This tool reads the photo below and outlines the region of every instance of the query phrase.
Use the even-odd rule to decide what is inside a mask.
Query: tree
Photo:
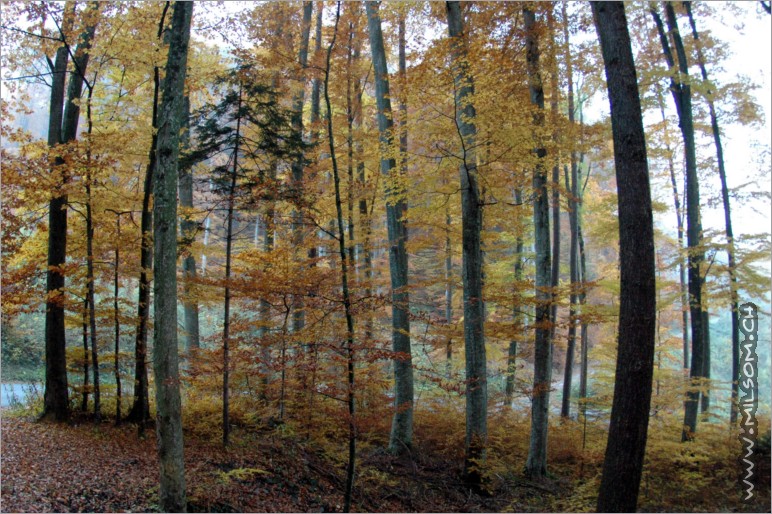
[[[66,345],[65,332],[64,291],[65,279],[63,267],[66,259],[67,239],[67,194],[61,190],[55,192],[49,203],[48,266],[46,277],[46,312],[45,329],[46,351],[46,373],[43,416],[51,416],[58,421],[66,421],[69,417],[69,406],[65,349]],[[68,58],[72,51],[67,39],[74,21],[75,5],[68,2],[65,6],[62,25],[58,26],[62,44],[57,50],[54,62],[48,61],[52,77],[49,117],[48,144],[51,148],[76,140],[80,111],[80,100],[89,58],[89,49],[95,33],[98,9],[98,5],[93,4],[87,9],[85,29],[81,35],[73,57],[74,71],[71,75],[65,100],[65,85]],[[64,186],[68,181],[68,172],[64,167],[64,158],[58,154],[54,159],[53,172],[61,173],[60,186]]]
[[[731,215],[729,193],[727,185],[723,146],[713,96],[713,88],[709,86],[705,94],[709,109],[712,133],[716,150],[716,156],[717,168],[721,184],[721,193],[725,223],[725,231],[727,242],[727,272],[729,276],[730,288],[732,372],[732,399],[730,411],[730,423],[735,424],[737,417],[737,409],[740,351],[739,330],[739,314],[734,239]],[[698,32],[692,12],[690,1],[684,1],[683,4],[686,10],[697,49],[697,59],[703,82],[710,85]],[[709,347],[706,347],[706,356],[709,360]],[[709,362],[705,361],[707,365],[705,371],[709,373]]]
[[[688,67],[685,51],[679,34],[674,10],[670,3],[666,1],[665,8],[668,28],[673,38],[678,58],[678,75],[670,77],[670,86],[679,119],[679,126],[683,137],[686,169],[686,206],[688,261],[688,282],[690,317],[692,336],[692,348],[690,376],[692,383],[687,395],[685,405],[683,441],[690,440],[696,430],[701,381],[705,374],[706,338],[707,327],[703,310],[703,294],[704,280],[702,269],[704,254],[702,247],[702,230],[700,210],[700,200],[691,98],[691,87],[688,81]],[[661,19],[653,6],[650,10],[656,24],[666,61],[670,69],[674,69],[676,65]]]
[[[406,249],[407,229],[404,217],[407,211],[407,203],[398,178],[399,172],[394,157],[390,157],[394,133],[389,87],[389,80],[378,6],[377,2],[367,1],[366,6],[370,42],[372,54],[378,111],[379,140],[381,147],[380,170],[387,181],[386,196],[386,205],[392,302],[392,344],[395,355],[393,361],[395,385],[394,411],[389,446],[389,450],[395,454],[411,447],[413,427],[413,376],[410,333],[408,278],[408,262]]]
[[[332,110],[329,91],[329,83],[332,51],[337,37],[338,27],[340,16],[340,2],[337,3],[333,36],[327,51],[324,84],[324,92],[327,114],[328,140],[333,173],[337,222],[340,264],[342,297],[347,328],[345,345],[347,372],[347,403],[349,419],[348,452],[348,459],[343,512],[350,512],[354,485],[356,453],[355,382],[354,321],[348,282],[348,267],[340,185],[340,178],[335,150],[332,116]]]
[[[610,105],[618,195],[619,230],[620,297],[618,348],[613,401],[608,439],[598,500],[598,512],[635,512],[646,444],[651,396],[655,342],[656,302],[653,221],[644,131],[637,79],[623,2],[592,2],[592,9],[604,61]]]
[[[143,194],[140,227],[141,240],[140,247],[140,272],[137,303],[138,317],[135,339],[134,378],[134,394],[132,407],[126,419],[137,423],[139,434],[143,434],[146,422],[149,418],[149,392],[147,366],[147,349],[150,303],[150,280],[153,264],[152,234],[153,230],[153,211],[151,206],[157,162],[157,153],[161,83],[159,66],[153,66],[153,94],[151,124],[153,129],[143,184]],[[156,36],[159,41],[162,37],[169,5],[167,2],[163,8],[159,22]]]
[[[160,106],[158,134],[156,150],[157,165],[153,183],[154,205],[154,228],[153,232],[155,269],[154,278],[154,344],[153,361],[156,383],[156,417],[160,471],[160,483],[159,496],[161,509],[167,512],[186,512],[186,500],[183,449],[177,327],[177,280],[176,271],[177,249],[177,192],[180,131],[182,124],[184,91],[193,2],[175,2],[173,10],[162,102]]]
[[[474,80],[469,71],[467,35],[459,2],[446,2],[448,30],[451,41],[451,54],[455,93],[454,104],[456,108],[455,122],[461,147],[459,171],[460,175],[462,210],[464,335],[466,362],[465,392],[466,396],[466,428],[464,473],[466,481],[475,487],[482,484],[482,472],[480,467],[486,456],[487,436],[487,366],[484,333],[484,315],[482,289],[482,256],[481,251],[482,205],[477,164],[477,130],[475,124],[475,108],[471,100],[474,94]]]
[[[533,209],[535,252],[535,277],[536,301],[534,374],[530,440],[528,456],[525,471],[526,475],[533,477],[544,477],[546,473],[546,459],[552,363],[552,347],[550,321],[550,304],[552,300],[550,270],[551,264],[548,189],[546,174],[543,161],[547,151],[537,139],[534,152],[537,158],[532,174],[533,180]],[[524,27],[526,32],[526,53],[528,80],[531,102],[535,108],[533,123],[536,132],[544,125],[544,96],[539,68],[539,60],[540,56],[535,14],[530,8],[523,8]]]
[[[196,264],[194,255],[186,247],[193,243],[198,226],[196,222],[192,220],[190,211],[193,207],[193,175],[191,166],[179,166],[179,196],[180,208],[189,210],[183,214],[180,224],[180,229],[183,240],[183,257],[182,268],[184,281],[183,285],[184,289],[183,303],[184,321],[186,340],[185,348],[189,352],[200,347],[199,305],[194,292],[194,283],[196,279]],[[183,116],[183,131],[181,135],[181,150],[188,151],[190,143],[190,99],[187,94],[184,99]]]

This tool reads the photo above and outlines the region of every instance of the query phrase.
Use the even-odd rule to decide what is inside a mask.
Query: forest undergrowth
[[[490,444],[485,472],[487,491],[471,492],[461,480],[463,420],[461,402],[436,402],[417,410],[414,448],[398,458],[387,453],[388,415],[364,425],[359,434],[361,447],[353,505],[355,511],[380,512],[594,512],[604,453],[606,426],[601,422],[557,421],[550,426],[548,460],[551,476],[539,482],[524,478],[522,471],[527,453],[529,421],[526,413],[500,408],[490,418]],[[341,511],[346,469],[344,443],[322,407],[316,419],[239,418],[235,423],[230,446],[225,450],[201,402],[186,411],[185,462],[190,512],[326,512]],[[150,512],[158,510],[156,434],[151,426],[139,438],[136,425],[105,421],[96,427],[91,417],[77,414],[69,425],[36,422],[33,405],[2,410],[2,491],[0,505],[1,512]],[[649,440],[639,503],[641,512],[764,512],[770,509],[770,461],[768,443],[759,458],[757,500],[749,505],[740,501],[737,437],[722,423],[702,423],[699,437],[691,443],[679,443],[679,417],[657,415],[650,420]]]

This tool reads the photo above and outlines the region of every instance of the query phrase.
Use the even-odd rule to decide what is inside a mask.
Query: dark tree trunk
[[[692,346],[690,377],[692,381],[685,404],[684,427],[682,437],[684,441],[692,439],[696,430],[701,386],[704,375],[704,357],[706,349],[705,324],[703,318],[703,278],[701,272],[704,255],[702,247],[702,233],[699,197],[699,190],[691,99],[691,86],[677,77],[670,77],[671,89],[679,118],[679,124],[684,142],[686,173],[687,238],[688,258],[688,282]],[[688,77],[688,68],[685,51],[681,39],[672,5],[667,1],[665,7],[668,30],[673,38],[678,58],[678,68],[681,75]],[[651,8],[651,13],[656,23],[666,61],[671,70],[676,66],[661,19],[655,8]]]
[[[229,416],[229,384],[230,362],[229,358],[230,344],[230,314],[231,292],[230,284],[232,260],[233,225],[235,196],[238,171],[238,165],[241,124],[242,88],[240,84],[236,110],[237,116],[236,121],[235,142],[232,162],[233,162],[228,193],[226,239],[225,286],[224,297],[223,332],[223,378],[222,401],[222,436],[223,446],[228,446],[230,429]]]
[[[394,413],[388,450],[394,453],[400,453],[412,446],[414,390],[410,334],[409,308],[407,243],[407,229],[404,218],[407,208],[404,192],[394,186],[399,171],[394,158],[387,158],[393,143],[393,126],[389,87],[389,80],[378,6],[377,2],[366,2],[370,44],[371,45],[378,112],[379,139],[382,155],[380,161],[381,173],[389,185],[386,190],[386,211],[388,235],[392,306],[392,345],[395,355],[393,362],[395,385]]]
[[[114,294],[113,298],[114,320],[114,339],[115,343],[114,352],[114,375],[116,383],[116,425],[121,424],[122,413],[121,409],[122,405],[122,386],[120,372],[120,332],[121,326],[120,322],[119,295],[120,238],[120,214],[116,214],[116,226],[117,230],[116,239],[116,244],[114,252],[114,267],[113,284]]]
[[[530,440],[529,449],[525,472],[529,477],[545,477],[547,471],[546,466],[549,400],[551,385],[552,359],[552,342],[550,336],[550,306],[555,294],[550,292],[551,286],[550,274],[551,262],[548,185],[543,161],[546,151],[538,140],[534,152],[538,159],[533,171],[533,207],[536,274],[535,278],[536,298],[534,374]],[[539,66],[539,50],[534,11],[524,7],[523,13],[526,36],[526,56],[531,103],[537,107],[533,122],[537,132],[544,124],[544,96]]]
[[[178,2],[174,4],[162,101],[159,113],[158,136],[156,149],[157,163],[154,181],[154,259],[155,263],[154,284],[154,350],[153,361],[156,383],[157,432],[160,473],[159,508],[166,512],[186,512],[186,500],[183,451],[177,323],[177,282],[176,271],[177,249],[177,194],[180,130],[182,126],[184,89],[193,2]]]
[[[646,444],[651,396],[655,344],[656,300],[653,222],[643,122],[635,68],[623,2],[592,2],[592,8],[605,66],[611,115],[618,198],[620,255],[620,302],[616,375],[608,439],[598,500],[598,512],[635,512]]]
[[[65,278],[62,270],[66,259],[67,231],[67,195],[59,190],[49,202],[48,252],[46,282],[46,304],[45,335],[46,373],[43,417],[52,417],[58,421],[67,421],[70,415],[66,363],[65,308],[64,292]],[[71,48],[64,39],[73,21],[75,5],[68,2],[65,6],[62,36],[62,46],[58,48],[53,66],[49,116],[48,147],[53,147],[76,140],[80,111],[80,100],[89,58],[89,52],[96,28],[96,17],[88,25],[80,36],[73,60],[74,71],[71,76],[67,90],[66,103],[64,94],[68,56]],[[54,169],[64,164],[62,156],[55,156]],[[63,187],[68,181],[68,173],[64,170],[60,181]],[[89,9],[98,11],[99,3],[91,2]]]
[[[86,201],[86,236],[87,258],[87,293],[89,304],[89,316],[94,392],[94,416],[96,425],[101,422],[101,400],[98,349],[96,329],[95,296],[94,257],[93,245],[94,237],[92,195],[93,176],[91,167],[92,161],[90,139],[86,151],[86,175],[85,179]],[[93,88],[89,87],[87,106],[88,133],[90,137],[92,133],[91,103]]]
[[[324,87],[327,117],[328,138],[334,182],[341,275],[341,280],[344,309],[347,326],[347,334],[345,348],[347,359],[347,402],[349,419],[348,460],[343,512],[350,512],[354,485],[357,435],[355,415],[355,365],[354,342],[354,321],[348,283],[348,267],[339,174],[335,150],[332,120],[332,111],[328,87],[329,81],[332,51],[337,37],[338,25],[340,14],[340,2],[338,2],[335,19],[333,37],[327,52]]]
[[[712,89],[708,89],[705,94],[709,108],[712,132],[716,149],[717,167],[721,184],[721,190],[725,221],[725,230],[727,241],[727,269],[730,281],[732,345],[732,396],[730,416],[730,423],[736,424],[738,409],[737,407],[740,353],[738,291],[733,230],[732,225],[729,192],[727,184],[722,141],[715,108]],[[705,61],[695,22],[692,14],[690,1],[684,1],[684,5],[687,13],[697,49],[698,62],[704,83],[709,84]],[[706,347],[706,377],[710,378],[710,364],[709,347]],[[709,327],[706,326],[706,334],[709,338]]]
[[[88,325],[89,327],[88,314],[89,309],[88,306],[88,294],[83,302],[82,321],[82,333],[83,355],[84,362],[83,367],[83,378],[81,402],[81,412],[86,413],[88,409],[89,385],[90,380],[89,373],[89,361],[90,359],[89,348]]]
[[[448,30],[451,41],[451,53],[455,92],[456,122],[462,150],[459,169],[460,175],[462,214],[462,262],[465,352],[466,362],[465,392],[466,402],[466,427],[464,472],[465,480],[474,487],[479,487],[483,480],[481,465],[486,457],[487,439],[487,365],[484,332],[484,318],[481,239],[483,215],[476,155],[477,129],[474,123],[476,114],[471,98],[474,94],[474,84],[468,62],[468,44],[460,2],[446,2]]]
[[[138,323],[135,338],[134,379],[133,405],[127,416],[127,420],[138,424],[138,433],[142,436],[149,417],[149,395],[147,365],[147,350],[150,301],[150,277],[153,266],[152,234],[153,230],[153,212],[151,206],[153,191],[153,181],[157,162],[158,120],[159,101],[161,88],[159,67],[154,67],[154,87],[151,123],[153,129],[148,158],[148,164],[145,171],[142,209],[140,225],[141,237],[140,260],[140,272],[138,292]],[[157,38],[161,39],[169,6],[167,2],[162,12],[157,31]]]

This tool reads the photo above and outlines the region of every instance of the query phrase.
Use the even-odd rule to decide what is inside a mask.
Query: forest
[[[191,2],[5,0],[0,7],[0,59],[2,370],[0,512],[770,512],[772,134],[770,130],[772,15],[770,2],[612,1],[287,1]]]

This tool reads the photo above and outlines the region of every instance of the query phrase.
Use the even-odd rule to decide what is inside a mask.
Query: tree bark
[[[162,101],[159,113],[159,124],[156,150],[157,164],[154,182],[154,259],[155,263],[154,286],[154,349],[153,362],[156,381],[157,434],[160,469],[159,501],[161,510],[168,512],[186,512],[186,500],[183,449],[177,327],[177,282],[176,271],[177,249],[177,193],[180,129],[182,125],[184,90],[193,2],[178,2],[174,4]]]
[[[618,198],[620,255],[620,302],[616,375],[608,439],[598,500],[598,512],[635,512],[646,444],[651,396],[655,344],[656,300],[653,221],[643,122],[635,68],[623,2],[592,2],[592,9],[605,66],[611,115]]]
[[[348,283],[348,267],[340,185],[340,179],[335,151],[334,137],[332,121],[332,111],[329,93],[329,83],[332,51],[337,37],[338,25],[340,14],[340,1],[337,6],[333,36],[327,52],[324,89],[327,114],[328,139],[333,173],[337,221],[342,292],[347,331],[345,347],[347,358],[347,403],[349,419],[348,460],[343,512],[350,512],[351,507],[355,474],[356,446],[357,433],[355,415],[355,364],[354,341],[354,321]]]
[[[180,227],[184,249],[182,263],[183,289],[183,304],[185,335],[185,349],[187,353],[200,347],[199,303],[195,296],[196,265],[195,258],[188,248],[194,241],[198,226],[189,213],[182,217]],[[180,207],[193,210],[193,179],[192,166],[180,166],[179,173],[179,197]],[[181,134],[181,149],[186,152],[190,143],[190,98],[186,95],[183,101],[183,130]]]
[[[738,397],[739,363],[740,356],[738,290],[736,270],[734,239],[731,216],[729,192],[727,183],[721,135],[714,103],[714,91],[710,88],[705,92],[705,97],[708,104],[711,122],[711,129],[716,149],[717,167],[721,184],[721,190],[725,221],[725,231],[727,242],[727,268],[730,284],[731,303],[732,351],[732,396],[730,416],[730,423],[735,425],[738,412],[737,401]],[[704,83],[710,84],[698,32],[691,8],[691,1],[684,1],[683,4],[686,10],[697,49],[698,63]],[[706,378],[710,376],[709,354],[706,350]],[[705,327],[708,335],[709,327]]]
[[[704,357],[706,350],[705,324],[703,318],[703,304],[702,297],[703,289],[702,264],[704,260],[698,180],[691,98],[691,88],[688,82],[681,79],[681,75],[688,78],[688,68],[685,51],[681,39],[672,5],[668,1],[665,6],[668,29],[675,44],[680,76],[670,78],[671,89],[679,118],[679,124],[684,142],[686,173],[687,238],[688,256],[688,283],[691,327],[692,331],[692,348],[690,378],[692,382],[685,403],[684,428],[682,435],[683,442],[692,439],[696,430],[701,385],[704,374]],[[654,7],[650,11],[656,23],[666,61],[671,70],[676,66],[660,16]]]
[[[514,395],[517,364],[517,341],[514,337],[510,342],[508,349],[507,362],[507,371],[505,385],[505,404],[511,407]],[[514,272],[514,288],[519,288],[523,279],[523,264],[524,240],[521,234],[518,234],[516,240]],[[519,295],[515,295],[513,303],[513,326],[516,334],[524,332],[522,305],[519,299]],[[516,205],[522,205],[523,201],[521,188],[517,188],[514,193]]]
[[[535,279],[536,297],[534,378],[529,452],[525,468],[526,475],[532,477],[545,477],[547,472],[546,463],[550,390],[551,386],[552,360],[552,342],[550,336],[550,304],[554,299],[554,293],[550,292],[551,286],[550,274],[551,262],[548,187],[543,161],[547,152],[538,140],[534,152],[538,159],[533,171],[533,206],[536,274]],[[533,121],[536,130],[544,125],[544,97],[539,66],[539,50],[534,11],[524,7],[523,12],[526,35],[526,59],[531,102],[536,108]]]
[[[140,436],[144,434],[145,426],[149,418],[149,393],[147,367],[147,349],[150,300],[150,277],[153,266],[152,234],[153,230],[153,211],[151,206],[153,191],[153,179],[157,162],[158,115],[161,86],[159,67],[155,66],[153,71],[154,75],[154,88],[151,120],[152,132],[151,144],[148,156],[148,164],[145,171],[142,210],[140,225],[141,237],[140,262],[140,272],[138,292],[138,324],[135,337],[134,381],[134,394],[132,407],[126,420],[137,423]],[[162,12],[157,31],[157,38],[161,39],[169,4],[167,2]]]
[[[66,259],[67,233],[67,195],[63,190],[55,191],[49,203],[48,252],[46,282],[46,316],[45,320],[46,366],[43,417],[52,417],[58,421],[67,421],[70,415],[66,363],[66,349],[64,295],[65,279],[63,269]],[[89,58],[89,52],[96,28],[96,17],[90,21],[80,36],[73,60],[74,71],[70,79],[65,100],[65,87],[68,57],[71,48],[65,39],[72,25],[75,14],[75,3],[66,2],[64,12],[64,18],[61,30],[62,44],[57,50],[53,67],[49,114],[48,146],[52,148],[76,140],[80,111],[79,103]],[[65,163],[62,156],[55,156],[52,172]],[[68,181],[68,172],[62,169],[61,186],[65,186]],[[98,11],[99,5],[93,1],[88,9]]]
[[[466,399],[466,427],[464,476],[467,483],[478,488],[483,480],[481,465],[486,458],[487,436],[487,365],[484,332],[484,320],[481,239],[483,216],[476,155],[477,129],[474,123],[476,112],[471,100],[474,94],[474,81],[469,69],[467,43],[464,21],[459,2],[446,2],[448,30],[451,41],[451,62],[454,78],[456,116],[455,121],[462,150],[461,163],[459,167],[460,177],[462,212],[462,263],[465,349],[466,363],[465,395]]]
[[[380,169],[387,182],[386,195],[386,210],[389,251],[389,265],[391,281],[392,313],[392,348],[395,354],[393,364],[395,384],[394,411],[388,451],[399,454],[412,446],[414,390],[410,333],[408,280],[408,261],[406,248],[407,230],[405,219],[407,208],[405,193],[398,184],[399,171],[394,158],[387,157],[393,144],[393,125],[388,72],[377,2],[367,1],[366,8],[376,90],[377,116],[381,149]]]

